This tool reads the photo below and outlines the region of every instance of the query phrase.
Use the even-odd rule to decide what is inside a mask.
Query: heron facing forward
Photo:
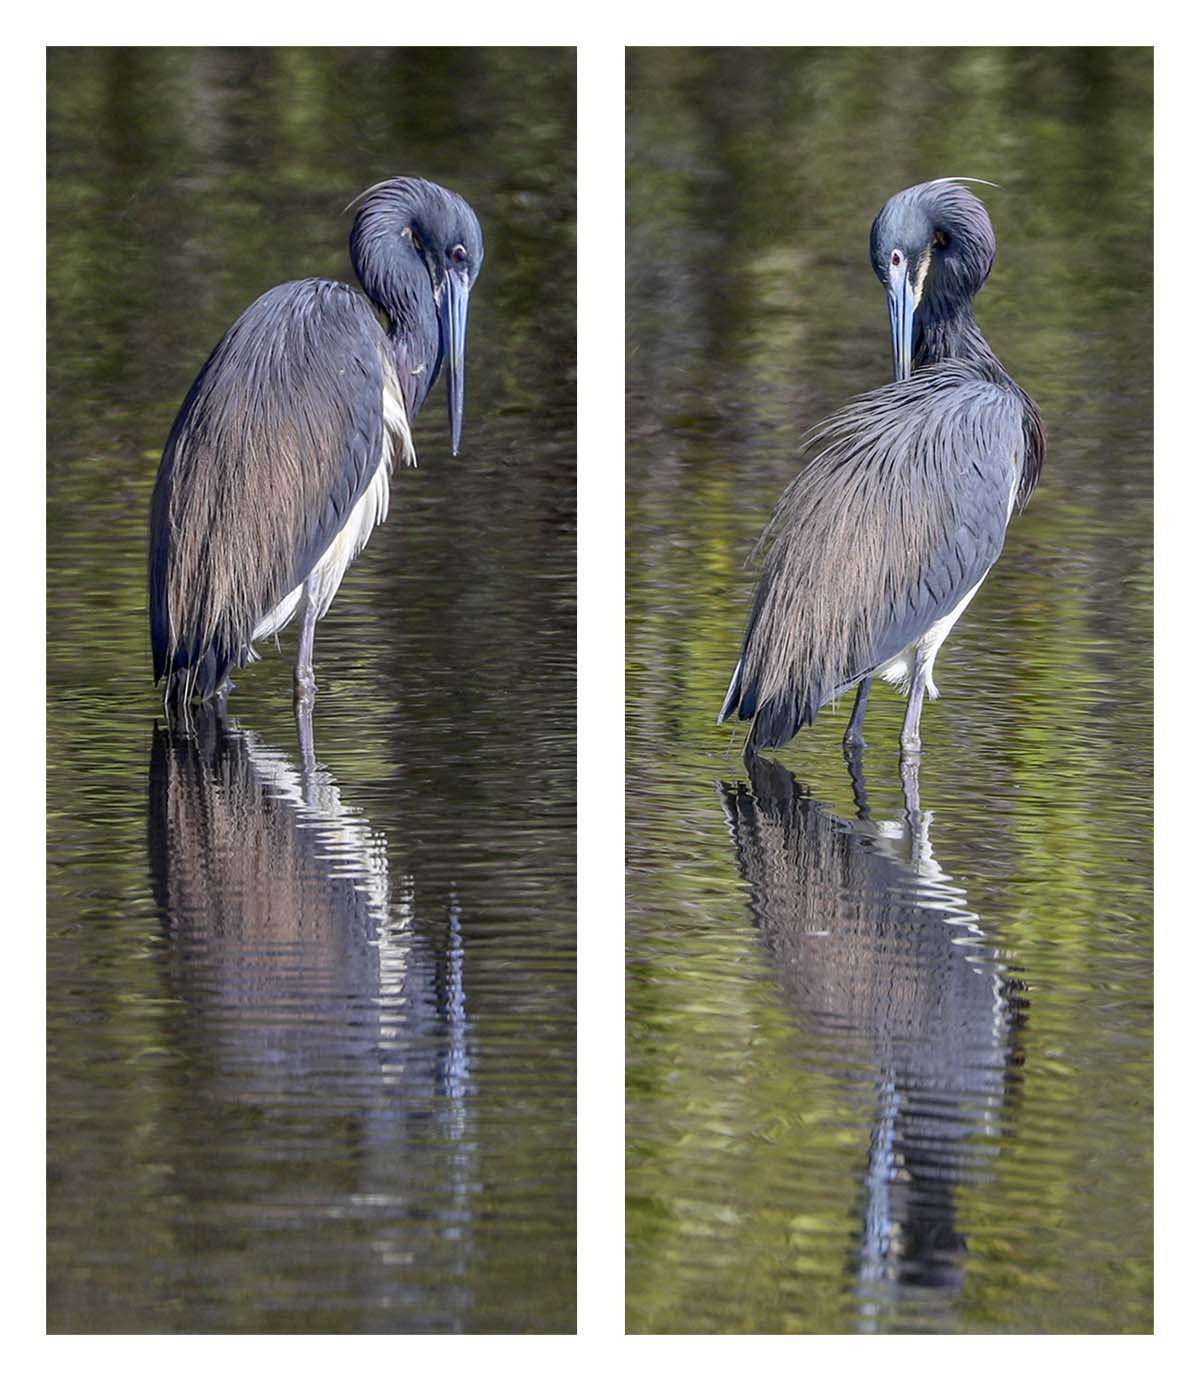
[[[977,326],[972,303],[992,268],[996,242],[986,209],[959,179],[941,179],[900,191],[882,208],[870,231],[871,262],[888,294],[895,382],[853,399],[805,439],[813,458],[784,493],[760,541],[767,552],[743,645],[718,721],[732,717],[752,721],[746,752],[784,744],[826,704],[853,688],[858,692],[844,742],[850,752],[864,747],[863,724],[872,680],[879,676],[908,692],[900,746],[907,756],[919,753],[923,697],[938,695],[931,675],[938,650],[1000,554],[1014,506],[1024,507],[1038,481],[1046,445],[1040,415],[1032,399],[1007,374]]]
[[[152,503],[149,570],[151,638],[156,682],[165,676],[167,700],[225,698],[231,671],[255,659],[254,642],[275,634],[299,614],[302,621],[295,675],[297,703],[310,703],[315,693],[312,653],[315,624],[328,610],[347,568],[387,513],[392,458],[415,464],[411,425],[445,363],[452,453],[458,452],[462,425],[468,299],[484,255],[476,214],[461,197],[427,180],[396,177],[362,193],[351,231],[350,258],[365,295],[341,282],[313,278],[275,286],[255,301],[223,336],[194,382],[171,429],[158,474]]]

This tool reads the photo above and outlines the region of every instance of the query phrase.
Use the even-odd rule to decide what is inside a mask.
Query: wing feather
[[[190,390],[168,438],[154,494],[150,562],[151,625],[156,678],[182,667],[203,667],[205,676],[223,679],[225,668],[247,659],[255,625],[314,570],[390,452],[392,434],[385,422],[384,388],[397,389],[386,339],[365,298],[346,285],[319,279],[282,284],[260,297],[221,339]],[[406,455],[411,460],[411,439],[402,410],[390,410]]]
[[[936,621],[953,610],[1000,555],[1024,452],[1021,400],[1014,392],[949,362],[921,370],[909,380],[883,387],[852,401],[806,439],[812,458],[785,492],[755,551],[765,553],[762,575],[737,667],[721,715],[756,720],[757,743],[784,743],[830,699],[903,652]]]

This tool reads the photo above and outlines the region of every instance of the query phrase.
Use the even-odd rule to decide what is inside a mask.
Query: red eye
[[[901,262],[901,256],[898,251],[893,251],[891,258],[891,262],[892,266],[898,266]]]
[[[450,256],[455,263],[464,263],[467,259],[467,253],[464,247],[460,244],[453,247],[450,252]]]

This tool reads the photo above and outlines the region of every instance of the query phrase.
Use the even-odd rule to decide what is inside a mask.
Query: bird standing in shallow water
[[[315,624],[327,611],[348,566],[387,512],[391,463],[396,452],[415,465],[411,424],[445,363],[447,374],[452,453],[458,452],[462,422],[468,299],[484,255],[476,214],[461,197],[427,180],[397,177],[362,193],[350,236],[350,258],[365,294],[335,280],[309,279],[278,285],[253,303],[219,342],[189,391],[167,441],[153,495],[149,568],[150,614],[155,680],[167,678],[167,701],[225,697],[231,670],[255,659],[253,642],[277,633],[298,613],[302,619],[295,679],[297,703],[310,703],[315,693],[312,652]]]
[[[768,550],[742,649],[718,720],[752,720],[745,752],[784,744],[826,704],[855,687],[858,693],[844,742],[850,752],[863,748],[863,724],[871,683],[878,675],[909,692],[900,746],[906,755],[920,753],[920,714],[925,694],[937,696],[931,673],[939,647],[998,557],[1014,505],[1024,506],[1039,479],[1046,441],[1034,401],[1007,375],[976,324],[972,302],[992,268],[996,241],[985,208],[957,179],[940,179],[899,192],[879,211],[869,236],[872,264],[888,294],[895,382],[854,399],[811,433],[806,442],[814,457],[786,490],[760,541]]]

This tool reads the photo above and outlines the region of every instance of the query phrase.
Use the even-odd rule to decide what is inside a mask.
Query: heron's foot
[[[297,671],[294,676],[294,701],[296,705],[306,705],[311,706],[316,697],[317,685],[315,677],[311,671],[301,672]]]
[[[906,756],[901,759],[900,774],[906,809],[910,822],[917,822],[920,814],[919,781],[919,757]]]

